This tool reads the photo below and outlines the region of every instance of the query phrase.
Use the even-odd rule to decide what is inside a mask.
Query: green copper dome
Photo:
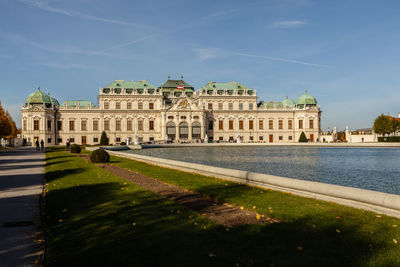
[[[51,106],[52,102],[50,96],[45,93],[41,91],[40,90],[40,86],[37,91],[30,94],[26,100],[26,104],[50,104]]]
[[[317,105],[317,100],[312,95],[308,94],[307,90],[304,92],[306,93],[297,98],[296,102],[296,106],[302,108],[302,107],[315,106]]]
[[[51,97],[51,103],[55,106],[60,106],[59,102],[55,99],[56,98]]]
[[[282,103],[284,107],[292,108],[295,107],[295,102],[292,100],[287,98],[289,97],[287,95],[286,98],[280,102]]]

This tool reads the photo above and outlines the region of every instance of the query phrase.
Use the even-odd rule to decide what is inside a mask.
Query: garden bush
[[[298,142],[308,142],[308,140],[304,132],[302,132],[299,138]]]
[[[120,145],[126,145],[126,143],[125,142],[121,142]]]
[[[100,145],[107,145],[109,144],[109,140],[105,132],[103,130],[100,140]]]
[[[400,136],[389,136],[387,137],[378,137],[378,142],[400,142]]]
[[[92,163],[106,163],[110,161],[110,157],[108,153],[103,149],[96,149],[98,150],[94,150],[90,155],[90,159]]]
[[[72,144],[70,148],[70,152],[73,153],[81,153],[81,147],[79,145],[73,144]]]

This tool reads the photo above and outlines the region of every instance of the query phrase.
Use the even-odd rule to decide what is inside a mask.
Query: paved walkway
[[[34,262],[38,255],[38,245],[34,243],[33,238],[37,232],[35,224],[38,222],[38,204],[39,197],[42,191],[42,185],[44,173],[45,159],[44,153],[38,152],[33,148],[24,147],[12,150],[0,151],[0,254],[0,266],[33,266]]]

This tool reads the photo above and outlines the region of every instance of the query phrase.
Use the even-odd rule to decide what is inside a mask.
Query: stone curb
[[[114,155],[141,161],[165,167],[212,176],[259,187],[281,191],[298,195],[326,201],[330,201],[347,206],[363,209],[395,217],[400,218],[400,195],[386,193],[344,186],[321,183],[277,176],[239,170],[211,166],[146,156],[114,151],[109,151],[109,153]]]

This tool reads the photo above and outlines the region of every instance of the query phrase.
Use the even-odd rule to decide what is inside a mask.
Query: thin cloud
[[[308,24],[308,22],[300,20],[292,20],[290,21],[282,21],[276,22],[272,25],[276,28],[292,28],[297,27],[304,26]]]
[[[134,26],[136,27],[149,29],[153,27],[148,25],[142,24],[133,23],[124,21],[111,19],[100,17],[95,16],[79,12],[71,10],[62,9],[49,6],[46,2],[41,1],[21,0],[17,0],[21,3],[49,12],[60,14],[67,16],[80,18],[83,19],[97,21],[114,24],[130,26]]]
[[[194,48],[194,50],[198,57],[201,61],[205,60],[222,56],[224,54],[222,50],[218,48]]]
[[[92,68],[92,67],[88,65],[78,64],[66,64],[48,63],[39,63],[37,64],[43,66],[48,67],[60,69],[85,69]]]
[[[4,54],[0,54],[0,58],[6,59],[10,59],[14,57],[13,56]]]
[[[238,9],[231,9],[227,10],[222,10],[203,17],[199,19],[195,20],[192,20],[195,22],[184,24],[170,31],[166,31],[158,33],[151,34],[131,41],[115,45],[104,49],[97,52],[104,53],[111,50],[112,50],[132,45],[158,36],[167,35],[186,29],[194,27],[204,22],[208,22],[208,19],[215,17],[219,17],[228,15],[238,11]]]
[[[326,65],[318,64],[309,62],[296,60],[292,59],[283,58],[266,56],[250,54],[244,53],[232,52],[233,55],[249,57],[256,58],[264,59],[274,61],[284,62],[289,63],[305,65],[313,66],[318,67],[329,67]]]

